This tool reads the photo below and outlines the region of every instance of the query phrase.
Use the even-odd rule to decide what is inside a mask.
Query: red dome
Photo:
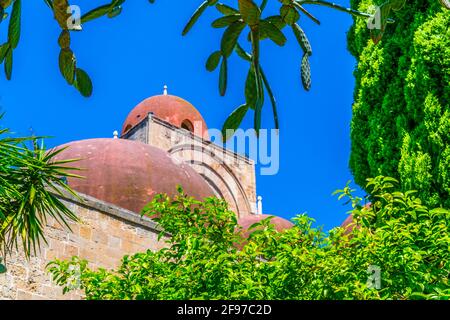
[[[347,229],[353,222],[353,216],[351,215],[349,215],[344,221],[341,225],[342,228]]]
[[[354,218],[353,220],[353,215],[349,215],[344,221],[341,225],[340,227],[344,229],[346,234],[350,233],[354,228],[355,227],[359,228],[358,227],[355,223]],[[364,209],[369,210],[371,210],[370,209],[372,205],[371,203],[368,203],[364,205]]]
[[[76,159],[82,159],[69,165],[83,169],[76,173],[86,178],[83,179],[69,178],[68,183],[75,190],[126,209],[139,213],[148,202],[158,193],[165,193],[171,196],[177,194],[177,185],[181,185],[187,194],[200,200],[206,197],[215,195],[203,178],[188,165],[176,160],[164,151],[143,143],[120,139],[93,139],[74,142],[58,147],[59,148],[68,147],[57,156],[55,160]]]
[[[344,229],[344,234],[348,234],[351,233],[354,227],[353,215],[349,215],[344,221],[341,225],[340,227]]]
[[[249,231],[248,232],[248,228],[252,226],[254,224],[271,216],[272,215],[248,215],[238,219],[238,224],[242,227],[244,232],[244,236],[247,237],[250,235],[253,230]],[[279,232],[281,232],[294,226],[294,224],[287,220],[280,217],[275,217],[271,219],[271,223],[275,226],[275,229]]]
[[[139,123],[151,112],[157,117],[175,126],[180,128],[182,127],[193,132],[201,132],[202,136],[206,138],[207,127],[203,118],[195,107],[184,99],[170,95],[161,95],[148,98],[137,105],[129,114],[124,123],[122,130],[122,134],[124,134]]]

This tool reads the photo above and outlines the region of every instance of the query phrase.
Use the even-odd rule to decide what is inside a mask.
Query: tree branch
[[[344,12],[350,14],[354,16],[366,18],[371,18],[373,15],[350,8],[347,8],[337,4],[322,0],[299,0],[294,2],[299,5],[310,4],[323,6],[335,9],[339,11]],[[388,24],[389,23],[393,23],[395,21],[392,19],[387,19]]]

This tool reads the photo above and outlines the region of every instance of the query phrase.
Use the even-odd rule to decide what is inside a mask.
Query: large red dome
[[[238,225],[242,227],[243,229],[244,235],[246,238],[250,235],[253,230],[248,230],[252,225],[261,221],[271,216],[272,215],[268,215],[262,214],[264,215],[248,215],[238,219]],[[275,216],[275,217],[271,219],[271,222],[274,226],[277,231],[280,232],[284,231],[284,230],[292,228],[294,224],[287,220],[280,217]]]
[[[206,197],[215,195],[203,178],[188,165],[181,162],[164,151],[143,143],[120,139],[93,139],[68,143],[57,148],[67,148],[58,155],[55,160],[82,159],[69,165],[83,169],[76,173],[86,178],[83,179],[69,178],[68,183],[75,190],[132,211],[139,213],[148,202],[158,193],[165,193],[172,196],[177,193],[177,185],[181,185],[187,194],[200,200]]]
[[[126,133],[144,119],[149,113],[153,113],[157,117],[177,127],[187,129],[193,132],[200,132],[202,137],[206,137],[207,127],[203,118],[195,107],[184,99],[170,95],[158,95],[146,99],[140,103],[130,112],[123,125],[122,134]]]

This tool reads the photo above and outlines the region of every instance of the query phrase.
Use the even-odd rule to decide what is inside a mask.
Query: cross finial
[[[166,85],[164,85],[164,88],[163,95],[168,95],[168,86]]]

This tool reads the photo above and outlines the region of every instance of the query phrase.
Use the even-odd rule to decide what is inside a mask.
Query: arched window
[[[191,121],[186,119],[182,122],[181,127],[182,128],[189,131],[193,133],[194,131],[194,127]]]

